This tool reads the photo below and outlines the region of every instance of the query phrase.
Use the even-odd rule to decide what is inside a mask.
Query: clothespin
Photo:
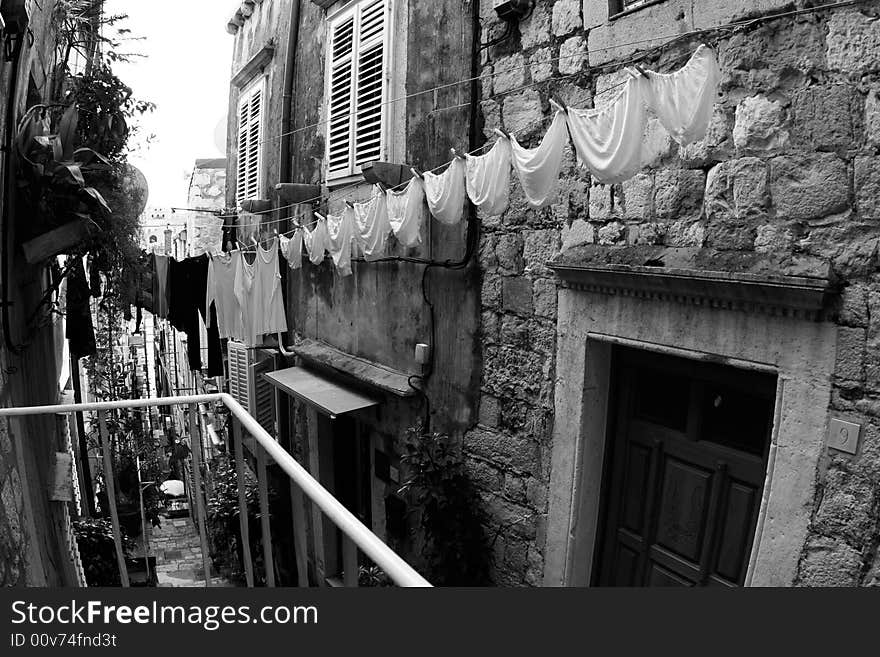
[[[354,205],[350,200],[346,200],[345,203],[349,208],[354,209]]]
[[[566,104],[560,99],[556,97],[550,97],[549,103],[550,101],[551,106],[555,107],[559,111],[563,111],[561,112],[567,113],[568,110]]]
[[[465,159],[465,155],[462,154],[458,152],[456,148],[451,148],[450,151],[452,155],[456,158]]]
[[[647,73],[641,66],[637,64],[633,64],[633,67],[637,70],[640,75],[646,78],[650,78],[649,77]]]
[[[423,174],[416,168],[414,167],[410,167],[411,172],[413,173],[415,177],[419,178],[423,178]]]
[[[500,137],[508,139],[510,139],[510,134],[505,130],[501,128],[494,128],[494,133]]]
[[[315,212],[314,215],[319,221],[324,220],[326,220],[326,217],[321,214],[317,212]]]
[[[385,184],[381,182],[377,182],[376,184],[383,193],[387,193],[388,189],[386,185]]]

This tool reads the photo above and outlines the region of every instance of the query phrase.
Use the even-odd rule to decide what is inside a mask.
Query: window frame
[[[325,142],[323,168],[324,178],[328,186],[337,186],[363,180],[362,170],[356,161],[356,134],[353,126],[357,115],[356,103],[357,99],[356,90],[357,76],[356,63],[360,53],[360,22],[359,18],[360,8],[377,0],[352,0],[335,9],[328,11],[325,20],[327,34],[324,52],[325,58],[324,103],[326,113],[324,134]],[[330,172],[330,154],[331,142],[330,138],[331,86],[333,62],[332,51],[333,43],[332,36],[334,27],[351,16],[355,16],[352,38],[353,42],[351,58],[352,70],[350,89],[349,143],[348,147],[349,163],[347,169]],[[381,0],[385,3],[384,12],[384,25],[382,38],[383,58],[382,83],[380,106],[380,145],[377,160],[386,159],[391,148],[390,119],[390,107],[388,103],[393,82],[391,61],[395,46],[394,33],[395,0]]]
[[[267,101],[268,75],[260,74],[242,87],[239,92],[235,117],[236,123],[236,189],[235,196],[236,204],[240,207],[243,200],[263,198],[266,183],[264,170],[265,166],[265,141],[267,117],[266,105]],[[244,104],[249,103],[258,92],[261,96],[258,137],[257,142],[257,181],[255,195],[247,196],[242,194],[241,138],[242,134],[241,111]],[[249,120],[247,130],[251,130],[251,124]]]
[[[629,7],[625,7],[625,0],[609,0],[608,7],[609,21],[632,14],[646,8],[667,1],[665,0],[644,0],[640,5]]]

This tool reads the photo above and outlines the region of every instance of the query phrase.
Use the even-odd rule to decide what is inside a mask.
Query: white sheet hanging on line
[[[389,221],[392,231],[400,244],[406,247],[414,247],[422,243],[421,231],[425,218],[425,189],[421,178],[414,176],[403,190],[389,190],[386,194],[386,201]]]
[[[568,134],[564,112],[557,111],[547,132],[540,145],[533,149],[524,148],[517,141],[515,136],[511,135],[512,161],[521,183],[527,200],[533,208],[542,208],[555,202],[561,163]]]
[[[386,251],[387,236],[393,231],[389,222],[385,192],[378,188],[374,188],[374,194],[370,201],[363,203],[354,203],[354,213],[356,222],[360,235],[360,245],[363,252],[364,260],[373,261],[385,256]]]
[[[288,331],[281,287],[281,277],[279,263],[279,242],[276,238],[268,249],[258,246],[253,264],[248,263],[245,255],[241,254],[241,261],[235,279],[235,295],[241,305],[245,344],[249,347],[258,346],[262,335]]]
[[[353,253],[356,249],[357,229],[354,210],[347,206],[341,216],[328,215],[327,220],[329,243],[329,251],[332,257],[338,273],[342,277],[348,276],[352,274],[351,262]]]
[[[717,98],[720,79],[720,72],[715,54],[710,48],[702,43],[683,67],[672,74],[664,74],[648,71],[649,82],[647,94],[647,102],[657,115],[661,123],[678,143],[683,146],[701,140],[705,135],[714,110],[714,105]]]
[[[468,155],[466,159],[466,183],[467,193],[470,199],[481,211],[490,216],[500,215],[507,210],[509,203],[509,191],[511,167],[511,144],[509,139],[501,137],[497,140],[489,152],[483,155],[475,156]]]
[[[309,253],[309,258],[312,264],[318,265],[322,263],[329,245],[329,240],[326,219],[322,218],[317,221],[315,226],[312,231],[305,229],[303,237],[305,245]]]
[[[596,109],[581,109],[569,108],[566,117],[568,126],[580,163],[588,168],[595,179],[606,184],[617,183],[629,178],[640,169],[643,137],[647,119],[645,100],[646,79],[637,73],[632,73],[633,77],[625,82],[622,90],[609,102]]]
[[[291,238],[287,238],[283,236],[280,239],[280,245],[281,251],[287,261],[290,268],[295,270],[302,268],[303,238],[303,229],[297,228]]]
[[[466,192],[466,164],[464,159],[460,157],[455,157],[450,165],[440,175],[429,172],[424,173],[424,183],[426,199],[431,214],[443,224],[452,225],[458,224],[461,220],[463,215]]]

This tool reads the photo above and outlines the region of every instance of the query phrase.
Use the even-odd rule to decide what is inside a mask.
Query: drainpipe
[[[16,353],[20,351],[18,346],[12,341],[9,317],[10,294],[9,285],[9,275],[12,270],[9,261],[14,255],[9,240],[10,223],[12,220],[13,208],[11,200],[15,185],[13,166],[15,160],[13,156],[17,123],[16,111],[22,51],[25,37],[23,36],[17,40],[12,58],[12,67],[7,99],[6,114],[7,123],[3,146],[4,155],[3,206],[0,210],[0,250],[2,250],[2,272],[0,272],[0,312],[2,312],[2,330],[6,346],[10,353]]]
[[[293,105],[296,67],[295,63],[300,23],[300,10],[301,0],[292,0],[289,30],[285,55],[285,73],[282,106],[282,135],[280,140],[279,165],[279,183],[292,182],[291,144],[292,140],[291,130],[292,126]],[[286,357],[291,357],[296,355],[284,346],[281,332],[278,336],[279,352]],[[287,288],[287,267],[282,267],[282,290]],[[280,210],[275,218],[280,220],[281,216]]]
[[[290,133],[292,124],[293,102],[293,95],[295,83],[295,58],[298,45],[298,36],[300,24],[300,8],[301,0],[293,0],[290,19],[290,24],[286,50],[285,73],[282,109],[282,136],[280,142],[279,183],[292,182],[291,147],[292,137]]]

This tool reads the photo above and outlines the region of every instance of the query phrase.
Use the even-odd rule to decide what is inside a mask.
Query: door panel
[[[733,586],[744,581],[762,493],[774,404],[775,377],[720,366],[619,348],[615,354],[615,424],[609,437],[610,446],[605,478],[604,538],[597,556],[597,583],[605,585],[632,586]]]

